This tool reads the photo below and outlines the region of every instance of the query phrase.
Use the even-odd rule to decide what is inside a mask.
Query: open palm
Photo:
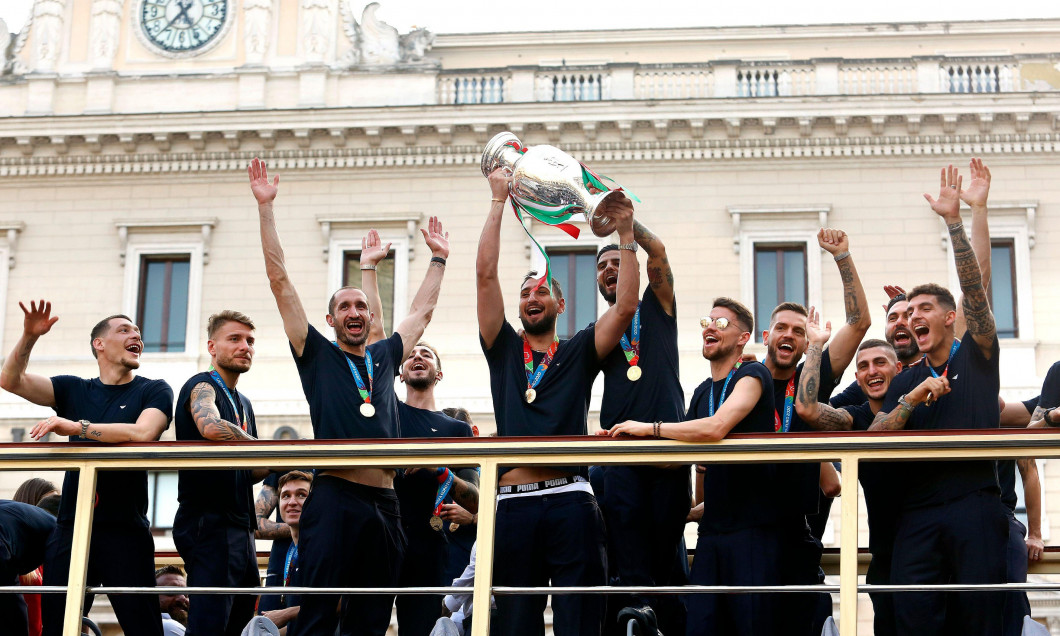
[[[991,181],[991,175],[988,167],[978,158],[973,158],[970,162],[971,179],[967,190],[963,190],[960,197],[965,203],[971,207],[986,207]]]
[[[256,157],[252,161],[248,168],[251,190],[259,204],[271,203],[275,198],[278,191],[278,174],[270,184],[268,177],[267,168],[265,162]]]
[[[429,220],[427,230],[420,228],[425,241],[434,256],[439,256],[447,259],[450,247],[448,233],[444,231],[441,221],[436,217],[431,216]]]
[[[27,309],[21,301],[19,304],[25,315],[24,320],[24,332],[29,335],[38,337],[47,334],[58,319],[58,316],[51,317],[51,303],[41,299],[38,303],[31,301],[30,309]]]

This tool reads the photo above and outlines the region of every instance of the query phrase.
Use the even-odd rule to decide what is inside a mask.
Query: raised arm
[[[135,423],[88,423],[85,438],[107,443],[130,442],[144,442],[157,441],[169,424],[169,415],[156,408],[146,408],[139,416]],[[56,416],[52,416],[38,422],[30,432],[30,438],[40,440],[49,433],[54,432],[58,435],[73,437],[81,436],[83,423]]]
[[[611,306],[597,322],[595,328],[595,343],[598,358],[603,359],[616,347],[633,318],[638,306],[640,280],[639,265],[634,251],[620,248],[620,261],[615,304]],[[620,243],[627,244],[634,241],[633,220],[633,206],[631,201],[624,197],[614,197],[607,201],[607,215],[614,219]]]
[[[822,228],[817,235],[820,247],[832,255],[836,262],[842,280],[846,322],[836,333],[828,349],[833,376],[838,378],[854,358],[857,349],[871,325],[871,318],[865,293],[849,250],[849,239],[846,233],[840,230]]]
[[[847,411],[834,408],[827,404],[818,401],[818,394],[820,379],[820,370],[824,346],[832,332],[830,322],[823,327],[819,326],[819,316],[814,307],[810,307],[806,330],[808,342],[803,364],[804,366],[799,380],[795,402],[796,414],[816,430],[850,430],[853,425],[853,418]]]
[[[422,336],[431,319],[439,297],[441,283],[445,272],[445,260],[449,254],[449,246],[448,233],[444,231],[441,221],[436,217],[430,217],[427,230],[420,228],[424,239],[432,254],[432,258],[423,281],[411,304],[408,316],[395,328],[395,332],[401,335],[403,344],[402,360],[408,357],[412,349]]]
[[[258,204],[261,240],[266,269],[272,291],[282,318],[285,332],[297,356],[302,356],[308,332],[308,318],[295,288],[287,273],[284,255],[276,228],[273,210],[273,202],[277,194],[279,175],[270,183],[265,162],[255,157],[248,168],[251,190]]]
[[[1022,479],[1027,518],[1027,535],[1025,541],[1027,547],[1029,560],[1040,560],[1043,555],[1044,547],[1041,528],[1042,495],[1040,478],[1036,462],[1033,458],[1020,458],[1015,460]]]
[[[876,416],[868,431],[894,430],[900,430],[904,428],[914,409],[921,404],[929,404],[950,391],[949,383],[947,377],[928,377],[913,390],[898,399],[898,404],[889,412],[880,411]]]
[[[682,441],[699,442],[714,442],[722,439],[741,421],[750,413],[761,397],[763,388],[760,380],[753,377],[743,377],[737,383],[713,416],[678,422],[668,422],[659,424],[631,421],[623,422],[614,426],[608,431],[600,432],[611,436],[628,435],[647,437],[657,433],[660,437]]]
[[[256,521],[256,528],[254,534],[255,539],[267,540],[286,539],[291,538],[291,529],[286,523],[276,522],[269,518],[279,503],[277,489],[265,483],[260,491],[254,505]]]
[[[971,180],[968,190],[961,190],[961,200],[968,204],[972,212],[973,222],[970,242],[980,268],[984,289],[989,290],[991,277],[991,243],[989,227],[987,202],[991,178],[989,170],[981,159],[973,158],[970,162]],[[956,334],[963,334],[967,327],[964,315],[963,298],[958,304],[954,326]]]
[[[500,255],[500,231],[505,202],[509,194],[510,177],[503,168],[498,168],[488,176],[492,198],[489,212],[479,240],[476,263],[477,311],[480,335],[487,349],[491,348],[499,333],[505,319],[502,293],[498,275],[498,262]]]
[[[379,291],[377,270],[378,264],[384,260],[390,251],[391,245],[389,241],[384,247],[378,233],[375,229],[370,229],[366,236],[362,238],[362,248],[360,254],[361,288],[368,298],[369,308],[373,316],[369,333],[368,344],[385,339],[384,315],[381,297]]]
[[[955,168],[951,165],[941,171],[941,191],[937,200],[925,193],[924,196],[935,213],[942,217],[947,226],[951,240],[956,268],[963,296],[962,303],[968,330],[985,357],[989,359],[993,354],[993,343],[996,337],[996,329],[976,255],[970,244],[961,219],[959,203],[962,179]]]
[[[24,325],[23,332],[14,349],[4,361],[0,375],[0,388],[41,406],[55,407],[54,389],[50,378],[26,372],[31,351],[38,338],[48,332],[58,319],[58,316],[51,317],[51,303],[41,299],[39,304],[32,301],[29,310],[20,301],[19,306],[24,313]]]
[[[647,270],[649,283],[664,310],[669,315],[674,315],[674,279],[663,242],[646,227],[638,221],[634,220],[633,225],[635,241],[645,250],[647,257]]]
[[[188,407],[198,431],[205,439],[213,441],[227,441],[250,440],[256,439],[242,430],[240,426],[221,418],[219,411],[216,405],[216,392],[213,385],[208,382],[199,382],[192,390]]]

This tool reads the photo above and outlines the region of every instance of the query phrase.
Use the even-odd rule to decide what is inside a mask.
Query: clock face
[[[195,54],[214,44],[220,39],[228,18],[228,0],[141,0],[139,15],[142,33],[151,44],[171,54]]]

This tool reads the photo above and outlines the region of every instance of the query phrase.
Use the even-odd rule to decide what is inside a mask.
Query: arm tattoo
[[[816,424],[812,427],[819,430],[825,430],[848,431],[852,429],[853,425],[853,417],[846,411],[842,409],[836,409],[826,404],[821,403],[819,414]]]
[[[855,275],[851,265],[851,257],[848,256],[837,263],[839,268],[843,287],[846,321],[850,325],[854,325],[861,321],[861,309],[857,297]]]
[[[813,408],[818,402],[817,398],[822,352],[821,348],[816,345],[812,345],[807,348],[805,354],[803,371],[798,386],[796,398],[801,405]]]
[[[254,506],[257,525],[255,532],[255,539],[271,540],[291,538],[290,528],[287,524],[273,521],[268,518],[278,505],[278,495],[275,489],[270,486],[263,486]]]
[[[1036,422],[1045,418],[1049,410],[1039,405],[1035,409],[1030,418],[1030,423]],[[1051,426],[1048,421],[1043,423],[1047,426]]]
[[[238,426],[221,418],[215,403],[216,394],[212,385],[207,382],[201,382],[194,387],[191,394],[191,400],[190,411],[200,433],[207,439],[218,441],[226,441],[254,439]]]
[[[477,511],[479,503],[479,493],[477,487],[461,479],[454,480],[452,491],[451,491],[454,502],[455,502],[471,512]]]
[[[634,232],[634,238],[637,243],[644,247],[646,251],[651,252],[651,247],[657,238],[651,231],[638,221],[634,220],[633,226]]]
[[[93,430],[95,431],[90,431],[89,434],[97,438],[98,439],[102,437],[102,432],[98,430]]]
[[[870,431],[889,430],[898,430],[904,428],[911,414],[911,410],[900,404],[889,413],[882,412],[878,413],[869,429]]]
[[[957,271],[963,296],[963,306],[967,328],[974,335],[992,339],[996,331],[994,322],[986,292],[983,286],[981,273],[976,256],[969,242],[962,223],[948,226]]]
[[[665,247],[652,232],[638,221],[634,221],[634,237],[636,242],[644,248],[648,255],[647,264],[647,272],[651,288],[656,291],[665,284],[673,289],[674,278],[668,258],[665,254]]]

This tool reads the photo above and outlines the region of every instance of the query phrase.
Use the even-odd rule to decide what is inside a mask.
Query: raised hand
[[[986,207],[991,180],[991,175],[987,166],[978,158],[972,158],[970,162],[970,168],[971,178],[968,189],[960,191],[960,199],[965,202],[968,206],[973,208],[980,207]]]
[[[822,329],[819,323],[820,315],[812,305],[809,309],[806,330],[807,339],[809,344],[815,344],[823,346],[828,340],[831,334],[831,324],[829,320]]]
[[[491,172],[488,177],[488,181],[491,189],[492,198],[504,202],[510,194],[510,184],[512,180],[512,175],[510,169],[503,167],[499,167]]]
[[[818,242],[820,247],[834,256],[843,252],[849,250],[849,240],[847,234],[842,230],[826,228],[821,228],[817,234]]]
[[[278,190],[278,182],[279,178],[277,174],[271,183],[269,182],[266,163],[255,156],[248,168],[251,189],[259,205],[272,202],[276,197]]]
[[[614,230],[618,232],[620,237],[627,234],[632,234],[633,224],[634,207],[632,201],[624,195],[620,193],[618,195],[610,196],[604,203],[603,215],[608,218],[613,220]]]
[[[47,334],[58,319],[58,316],[50,317],[51,307],[51,303],[42,299],[37,303],[31,301],[31,307],[28,311],[23,303],[19,301],[19,305],[25,315],[24,320],[24,333],[29,336],[38,337]]]
[[[954,166],[950,165],[940,171],[940,193],[937,200],[926,193],[923,195],[930,205],[933,211],[945,220],[949,225],[960,220],[960,197],[962,178]]]
[[[360,254],[360,265],[376,265],[386,258],[391,248],[392,243],[388,242],[384,247],[378,233],[375,229],[370,229],[367,235],[362,238],[362,248]]]
[[[421,229],[425,242],[432,251],[432,255],[444,258],[448,257],[450,247],[448,233],[443,231],[443,227],[441,221],[436,217],[432,216],[429,220],[427,229]]]
[[[887,295],[889,300],[893,299],[899,295],[905,295],[906,291],[902,287],[895,285],[885,285],[884,290]]]

